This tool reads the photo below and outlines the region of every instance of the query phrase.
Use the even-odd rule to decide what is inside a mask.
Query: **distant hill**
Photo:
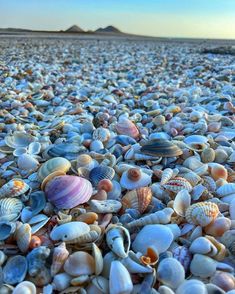
[[[104,28],[100,28],[95,31],[95,32],[100,33],[122,33],[120,30],[115,27],[110,25],[111,26],[108,26]]]
[[[72,26],[66,30],[64,31],[67,32],[73,32],[76,33],[74,32],[81,33],[85,31],[79,27],[80,26],[74,25]]]

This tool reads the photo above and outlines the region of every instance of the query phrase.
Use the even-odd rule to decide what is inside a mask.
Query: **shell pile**
[[[48,39],[44,38],[8,39],[1,38],[0,72],[0,293],[18,294],[31,293],[133,294],[137,293],[162,294],[235,293],[235,117],[234,59],[231,55],[221,56],[201,52],[203,44],[193,43],[115,40],[77,40],[73,38]]]

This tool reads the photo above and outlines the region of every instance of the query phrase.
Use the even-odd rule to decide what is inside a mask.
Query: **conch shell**
[[[55,276],[60,270],[64,264],[67,259],[69,255],[69,253],[67,249],[66,248],[65,242],[64,242],[59,245],[59,246],[55,248],[53,254],[53,258],[51,268],[51,276]]]

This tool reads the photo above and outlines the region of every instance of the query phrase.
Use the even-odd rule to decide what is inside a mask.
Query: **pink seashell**
[[[169,181],[164,185],[163,186],[166,190],[171,191],[176,193],[184,189],[185,189],[190,192],[192,190],[192,186],[191,185],[186,179],[179,177],[175,177],[175,178]]]
[[[131,137],[134,138],[138,138],[139,136],[139,131],[133,122],[126,118],[123,118],[119,120],[116,126],[117,132],[120,134],[126,135]]]
[[[54,178],[49,182],[47,184],[45,188],[45,192],[48,199],[51,202],[59,209],[69,209],[86,202],[89,200],[92,194],[92,187],[91,183],[87,180],[83,178],[75,176],[65,175],[63,176],[59,176]]]

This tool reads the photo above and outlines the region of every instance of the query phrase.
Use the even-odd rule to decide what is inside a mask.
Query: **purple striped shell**
[[[90,198],[92,194],[92,187],[91,183],[87,180],[83,178],[76,176],[65,175],[63,176],[59,176],[54,178],[49,182],[47,184],[45,188],[45,192],[47,197],[49,201],[55,205],[59,209],[70,209],[75,207],[80,204],[87,202]]]

